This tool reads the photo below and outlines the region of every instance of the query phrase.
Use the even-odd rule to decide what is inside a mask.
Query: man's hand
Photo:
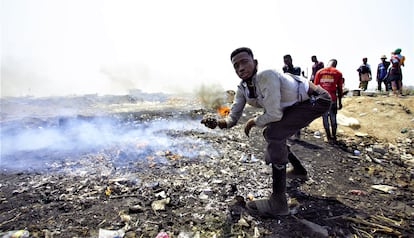
[[[211,129],[215,129],[216,128],[218,123],[216,118],[210,117],[206,117],[208,118],[203,118],[201,121],[201,123],[205,125],[207,127]]]
[[[254,118],[252,118],[248,120],[245,126],[244,130],[246,135],[249,136],[250,131],[252,128],[252,127],[256,125],[255,120],[254,122]]]

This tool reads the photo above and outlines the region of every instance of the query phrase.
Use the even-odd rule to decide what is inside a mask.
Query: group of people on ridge
[[[402,96],[402,80],[403,76],[401,67],[404,66],[405,56],[401,55],[402,49],[398,48],[391,53],[390,61],[387,61],[387,55],[381,55],[381,61],[378,65],[377,70],[377,75],[376,79],[378,84],[377,89],[378,91],[382,91],[382,83],[386,91],[392,91],[394,95],[398,96]],[[370,65],[366,62],[369,60],[365,57],[362,59],[363,63],[357,69],[359,76],[359,82],[360,80],[359,88],[366,92],[368,86],[368,82],[372,80],[372,74]]]

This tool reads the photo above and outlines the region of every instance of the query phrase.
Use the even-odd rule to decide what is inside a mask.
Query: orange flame
[[[221,116],[225,116],[229,115],[230,111],[230,107],[223,105],[221,107],[220,105],[217,109],[218,114]]]

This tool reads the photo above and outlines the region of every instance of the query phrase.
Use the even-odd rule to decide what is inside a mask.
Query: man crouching
[[[241,80],[236,93],[229,115],[224,119],[214,120],[210,123],[203,119],[202,123],[211,128],[218,127],[222,129],[234,127],[242,115],[246,103],[252,106],[264,109],[262,114],[248,120],[244,128],[244,132],[248,136],[251,129],[255,126],[262,128],[264,137],[267,143],[265,151],[265,160],[267,164],[272,164],[273,192],[269,199],[262,199],[249,202],[246,206],[251,215],[258,215],[264,217],[274,217],[280,215],[289,215],[289,210],[286,195],[286,177],[307,177],[307,172],[298,159],[291,153],[287,143],[288,138],[328,110],[331,103],[331,99],[328,92],[302,77],[286,73],[282,73],[272,70],[266,70],[258,73],[258,62],[254,57],[251,49],[243,47],[235,50],[231,53],[231,61],[236,73]],[[292,163],[293,169],[287,172],[285,167],[288,162]]]

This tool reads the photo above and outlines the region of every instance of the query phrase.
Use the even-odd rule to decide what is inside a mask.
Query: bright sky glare
[[[344,75],[346,87],[353,89],[358,87],[358,76],[356,70],[364,57],[368,57],[368,62],[375,73],[382,54],[389,56],[391,51],[400,48],[406,57],[406,65],[403,69],[404,85],[414,85],[414,0],[339,0],[289,1],[271,0],[249,1],[245,0],[207,1],[181,0],[155,0],[151,1],[131,0],[0,0],[1,40],[1,96],[24,96],[79,95],[92,93],[105,94],[122,94],[135,87],[150,92],[192,92],[201,85],[220,85],[225,89],[235,89],[239,80],[233,70],[229,57],[232,50],[243,45],[252,48],[259,63],[259,70],[271,68],[279,70],[283,67],[283,55],[291,53],[294,65],[299,66],[306,72],[311,73],[311,56],[315,55],[326,64],[330,58],[338,59],[338,68]],[[375,79],[368,84],[372,90],[376,84]]]

